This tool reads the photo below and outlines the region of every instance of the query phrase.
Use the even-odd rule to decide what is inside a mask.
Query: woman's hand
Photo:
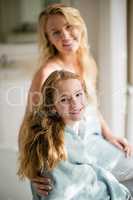
[[[133,152],[133,148],[128,142],[126,139],[126,138],[115,137],[112,133],[112,132],[103,118],[101,114],[101,113],[98,112],[99,117],[101,124],[102,134],[104,138],[114,145],[120,149],[125,152],[126,156],[129,157],[131,156]]]
[[[52,182],[50,178],[46,176],[44,177],[39,177],[35,179],[33,179],[31,180],[33,184],[33,185],[35,188],[38,194],[43,196],[47,196],[52,189],[53,185],[52,187]]]
[[[108,141],[120,149],[125,152],[126,156],[129,157],[131,156],[133,152],[133,148],[128,142],[126,138],[116,137],[112,135],[110,137],[106,138]]]

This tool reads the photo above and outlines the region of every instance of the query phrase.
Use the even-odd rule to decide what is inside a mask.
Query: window
[[[52,3],[58,3],[62,1],[60,0],[11,0],[13,1],[5,0],[0,0],[0,25],[1,23],[0,30],[0,43],[31,43],[36,42],[37,38],[36,29],[37,31],[37,25],[38,15],[43,8]]]

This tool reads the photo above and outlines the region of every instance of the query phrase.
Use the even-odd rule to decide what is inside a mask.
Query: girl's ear
[[[51,112],[57,112],[56,109],[56,107],[54,105],[51,110]]]
[[[57,109],[52,109],[50,113],[49,112],[49,117],[55,121],[60,119],[60,117],[57,111],[55,110]]]
[[[59,116],[57,110],[56,112],[56,108],[54,107],[52,107],[49,114],[50,114],[51,117],[55,117]]]

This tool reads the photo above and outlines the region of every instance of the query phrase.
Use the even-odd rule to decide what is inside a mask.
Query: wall
[[[133,52],[132,54],[133,50],[133,1],[131,0],[129,0],[128,3],[128,14],[129,12],[128,17],[128,44],[129,46],[128,51],[129,49],[128,54],[129,52],[128,57],[128,58],[129,63],[128,61],[129,66],[128,64],[129,69],[128,74],[128,79],[129,83],[133,85]]]
[[[133,52],[133,20],[133,1],[131,0],[129,0],[128,3],[128,85],[127,102],[127,121],[126,119],[127,124],[126,128],[128,140],[133,144]]]
[[[37,56],[38,53],[35,45],[0,45],[0,57],[4,54],[6,59],[4,68],[0,62],[0,113],[1,111],[0,120],[0,157],[1,161],[0,168],[0,175],[1,179],[0,184],[0,200],[30,200],[31,198],[30,185],[28,181],[23,182],[18,180],[18,178],[16,174],[17,170],[17,160],[18,154],[17,156],[18,144],[18,136],[19,128],[23,118],[24,113],[27,100],[27,95],[33,74],[36,70]]]
[[[93,55],[97,62],[98,56],[98,44],[99,26],[99,11],[100,1],[98,0],[86,0],[82,1],[78,0],[72,0],[72,6],[73,6],[79,9],[81,13],[81,15],[84,19],[86,23],[88,32],[88,39],[90,47],[90,49]]]
[[[100,69],[99,70],[99,89],[100,105],[102,113],[112,131],[116,135],[121,136],[125,136],[125,129],[126,109],[126,105],[127,83],[127,20],[127,12],[126,14],[127,8],[127,0],[100,0],[100,7],[99,40],[99,44],[98,61]]]

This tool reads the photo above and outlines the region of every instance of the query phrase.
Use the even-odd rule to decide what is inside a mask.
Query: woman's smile
[[[73,42],[69,42],[67,43],[63,43],[63,45],[62,45],[65,49],[70,50],[72,49],[74,45]]]

